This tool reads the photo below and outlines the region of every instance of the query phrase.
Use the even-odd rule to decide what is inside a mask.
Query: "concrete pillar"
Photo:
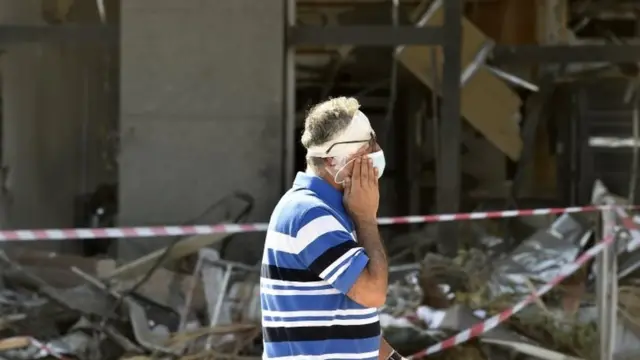
[[[9,44],[0,60],[2,91],[2,162],[6,175],[0,195],[0,205],[3,228],[25,228],[72,227],[74,219],[74,197],[83,192],[93,190],[96,184],[107,181],[108,175],[100,161],[102,144],[99,140],[107,128],[108,120],[105,116],[112,100],[106,94],[104,79],[108,78],[108,68],[104,65],[107,49],[103,47],[72,44],[48,43]],[[41,0],[0,0],[0,24],[23,25],[44,25]],[[51,249],[66,250],[78,249],[80,242],[46,242],[38,245]]]
[[[41,192],[37,185],[37,149],[34,145],[35,135],[37,128],[36,115],[38,110],[34,104],[37,97],[37,82],[35,78],[40,52],[36,46],[14,46],[5,53],[1,59],[2,87],[2,159],[5,169],[4,188],[11,193],[2,192],[2,226],[28,227],[32,224],[26,214],[30,214],[35,218],[43,216],[43,208],[38,205]],[[16,1],[0,0],[0,24],[36,25],[41,23],[37,0]]]
[[[253,196],[256,202],[252,220],[266,221],[280,194],[282,171],[284,28],[284,0],[128,0],[121,3],[121,94],[119,191],[120,221],[121,225],[160,224],[180,224],[199,215],[213,203],[235,190],[245,191]],[[125,240],[119,244],[119,255],[126,259],[139,256],[167,243],[160,239]],[[252,237],[240,237],[231,248],[237,250],[236,258],[261,255],[263,234]],[[217,222],[225,211],[217,211],[200,222]]]

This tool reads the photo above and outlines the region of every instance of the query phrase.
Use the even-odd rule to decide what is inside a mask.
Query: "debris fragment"
[[[103,280],[97,274],[112,266],[95,266],[99,261],[70,261],[66,267],[59,261],[46,261],[36,267],[32,259],[44,257],[24,251],[13,259],[6,253],[0,251],[0,354],[0,360],[31,360],[45,358],[70,359],[92,359],[151,358],[156,355],[189,359],[232,356],[261,356],[259,312],[257,267],[223,261],[213,249],[201,249],[203,261],[199,271],[184,275],[161,267],[156,276],[147,276],[148,282],[131,289],[139,280],[131,277],[143,270],[155,269],[149,259],[162,260],[158,254],[121,266]],[[220,237],[192,237],[170,251],[169,259],[176,259],[197,251]],[[172,279],[178,279],[179,286],[172,291],[160,286],[160,276],[168,282]],[[57,275],[67,277],[64,281],[51,280],[46,276],[48,267],[55,269]],[[212,271],[221,271],[220,276],[213,276]],[[45,258],[58,260],[57,254]],[[181,314],[186,316],[182,321]]]

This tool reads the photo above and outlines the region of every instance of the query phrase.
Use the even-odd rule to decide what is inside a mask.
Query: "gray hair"
[[[310,109],[305,120],[304,131],[301,138],[302,145],[307,149],[313,146],[321,145],[329,141],[346,128],[350,123],[353,117],[360,108],[360,104],[357,99],[350,97],[337,97],[339,98],[330,99],[316,105]],[[309,167],[317,172],[324,164],[323,158],[309,157],[307,163]]]

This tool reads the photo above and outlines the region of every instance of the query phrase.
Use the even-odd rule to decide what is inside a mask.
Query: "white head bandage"
[[[357,111],[348,126],[342,131],[323,144],[310,147],[307,151],[307,157],[320,157],[322,158],[348,156],[354,154],[369,140],[374,132],[367,117],[361,111]],[[326,151],[331,148],[329,152]],[[334,144],[338,145],[332,146]]]

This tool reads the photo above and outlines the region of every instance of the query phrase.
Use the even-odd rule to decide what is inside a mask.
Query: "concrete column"
[[[34,145],[37,109],[34,105],[37,95],[37,86],[35,77],[38,61],[39,53],[37,48],[26,46],[14,46],[5,53],[1,59],[2,89],[2,159],[5,170],[4,187],[12,193],[2,192],[2,226],[30,226],[27,216],[31,209],[31,216],[40,217],[43,209],[37,205],[40,192],[36,185],[37,163],[37,150]],[[0,24],[39,24],[38,0],[20,1],[0,0]]]
[[[245,191],[255,197],[256,205],[252,220],[266,221],[279,196],[282,173],[284,32],[284,0],[128,0],[121,3],[121,115],[120,119],[121,147],[119,175],[120,223],[124,225],[157,224],[180,224],[197,216],[213,203],[235,190]],[[119,244],[119,255],[124,258],[137,257],[165,244],[161,239],[125,240]],[[239,237],[231,248],[238,252],[230,257],[252,257],[261,254],[263,233],[252,237]],[[218,211],[202,221],[218,222],[225,211]]]
[[[0,59],[2,91],[2,164],[6,175],[2,182],[3,189],[0,193],[0,211],[3,228],[25,228],[72,227],[74,218],[74,197],[85,191],[92,191],[96,184],[108,180],[104,167],[99,164],[101,142],[99,138],[109,120],[104,116],[111,100],[106,96],[105,85],[101,79],[107,78],[108,70],[103,64],[106,52],[105,48],[59,43],[26,43],[9,45]],[[25,25],[44,25],[41,0],[0,0],[0,24]],[[37,244],[47,248],[72,250],[79,247],[80,242],[46,242]]]

